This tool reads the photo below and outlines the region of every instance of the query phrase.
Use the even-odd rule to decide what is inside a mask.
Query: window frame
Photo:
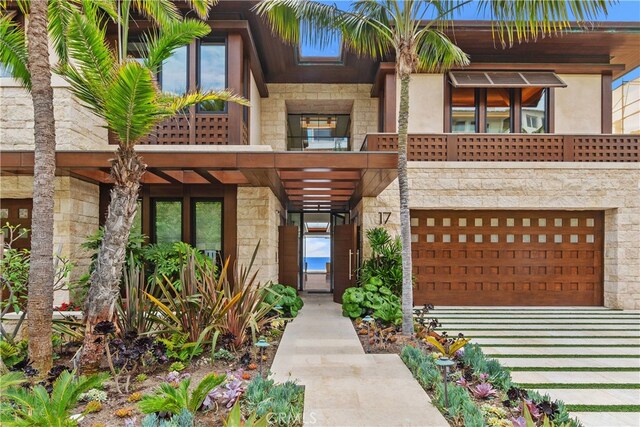
[[[224,198],[220,197],[190,197],[190,240],[194,248],[197,248],[197,227],[196,202],[219,202],[221,206],[221,222],[220,220],[221,230],[220,255],[224,260],[225,253],[224,249],[225,239],[224,233],[225,227],[225,207]]]
[[[180,202],[181,206],[180,213],[180,241],[184,241],[184,210],[185,202],[184,198],[180,197],[155,197],[150,199],[151,209],[151,219],[150,230],[151,234],[150,238],[151,242],[157,244],[157,221],[156,223],[157,215],[157,202]]]
[[[190,76],[191,65],[190,56],[191,52],[192,44],[189,44],[181,47],[186,48],[186,55],[187,61],[186,59],[185,78],[186,86],[184,94],[188,93],[191,87]],[[157,74],[156,79],[157,79],[157,83],[161,91],[163,91],[162,82],[162,76],[163,64],[160,64]]]
[[[225,68],[224,72],[225,78],[225,83],[224,88],[220,89],[220,90],[228,88],[229,82],[228,67],[229,69],[229,58],[228,37],[225,35],[214,35],[205,37],[196,41],[195,46],[196,51],[194,68],[195,66],[195,86],[199,91],[201,87],[201,66],[202,62],[201,57],[202,57],[201,48],[202,44],[206,44],[223,45],[225,50]],[[228,102],[225,102],[223,110],[217,111],[209,111],[201,109],[199,103],[196,107],[196,114],[228,114]]]

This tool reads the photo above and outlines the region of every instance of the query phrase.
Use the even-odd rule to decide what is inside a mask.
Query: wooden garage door
[[[598,306],[603,304],[603,213],[596,211],[440,211],[411,211],[413,265],[416,282],[414,298],[416,304],[453,305],[534,305],[566,306],[571,305]]]

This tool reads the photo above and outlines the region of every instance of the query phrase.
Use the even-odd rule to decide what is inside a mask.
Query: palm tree
[[[257,13],[267,18],[274,32],[290,43],[310,42],[321,45],[341,37],[343,45],[357,54],[381,59],[394,54],[397,78],[400,82],[400,101],[398,115],[398,171],[403,274],[402,301],[403,318],[402,329],[404,334],[413,334],[413,305],[412,272],[407,160],[407,130],[409,114],[409,88],[412,73],[440,71],[468,64],[468,58],[442,31],[450,24],[455,11],[471,2],[471,0],[362,0],[350,2],[350,10],[311,0],[263,0],[255,9]],[[579,22],[596,17],[599,12],[606,12],[610,0],[588,0],[576,1],[554,0],[476,0],[478,10],[488,12],[494,22],[494,31],[504,46],[519,41],[535,40],[540,34],[555,34],[570,27],[569,18],[570,14]]]
[[[140,62],[126,56],[126,50],[120,53],[118,48],[112,49],[106,39],[104,27],[98,15],[73,12],[68,25],[67,36],[70,61],[57,69],[71,85],[71,90],[80,101],[106,122],[108,128],[117,136],[119,144],[112,163],[111,173],[113,187],[104,228],[104,237],[97,255],[96,266],[89,280],[90,285],[85,305],[85,337],[79,365],[83,371],[96,370],[105,350],[100,335],[94,333],[94,326],[101,321],[112,321],[124,262],[126,245],[136,210],[140,181],[147,167],[135,150],[135,144],[150,133],[157,123],[182,111],[187,107],[201,102],[220,100],[248,104],[246,100],[227,91],[195,92],[179,96],[162,93],[158,87],[154,77],[160,66],[177,48],[189,44],[193,39],[207,35],[212,29],[202,21],[187,19],[166,20],[158,30],[147,33],[143,39],[144,60]],[[120,42],[120,49],[127,42]]]

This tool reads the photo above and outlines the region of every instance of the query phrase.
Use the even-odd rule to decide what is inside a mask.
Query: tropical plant
[[[0,365],[4,364],[5,367],[10,369],[16,365],[24,360],[27,356],[26,352],[27,344],[26,340],[20,341],[14,344],[1,338],[0,339]],[[0,372],[2,372],[1,365],[0,367]]]
[[[114,321],[115,307],[124,262],[126,245],[136,211],[140,181],[147,167],[135,150],[135,144],[148,135],[156,124],[182,111],[189,106],[208,101],[218,100],[248,104],[246,100],[227,91],[193,92],[178,96],[161,92],[153,76],[174,50],[208,34],[212,30],[206,23],[192,19],[181,19],[176,6],[170,2],[147,1],[133,2],[119,2],[118,14],[121,33],[117,45],[113,49],[107,40],[103,17],[99,14],[84,15],[71,10],[66,32],[70,61],[58,67],[57,71],[69,82],[72,93],[97,116],[105,120],[107,127],[118,139],[118,147],[112,161],[113,188],[104,227],[104,236],[97,257],[96,268],[91,274],[85,308],[86,333],[79,361],[81,369],[96,370],[103,354],[104,344],[93,332],[95,325],[102,321]],[[157,17],[160,9],[173,11],[169,15],[165,14],[142,37],[143,61],[125,57],[130,10],[133,4],[152,6],[148,14]],[[196,11],[206,17],[211,1],[197,1],[204,9]]]
[[[299,311],[303,306],[304,304],[294,287],[278,284],[273,284],[265,288],[267,293],[264,302],[275,307],[280,306],[284,316],[291,317],[296,317]]]
[[[371,229],[367,230],[366,234],[372,253],[371,257],[364,261],[360,270],[359,281],[362,285],[367,283],[374,277],[381,279],[384,286],[390,289],[394,295],[400,297],[402,293],[402,245],[399,237],[392,238],[387,230],[381,227]]]
[[[134,255],[130,253],[130,257],[123,276],[123,282],[124,295],[120,293],[117,300],[116,307],[116,318],[117,330],[123,339],[125,334],[129,333],[142,334],[151,332],[154,324],[151,318],[155,314],[155,305],[146,297],[147,293],[154,294],[155,290],[155,281],[146,282],[143,267],[136,264],[134,260]]]
[[[386,324],[400,324],[402,319],[402,314],[400,300],[397,296],[393,295],[390,289],[386,287],[380,278],[374,276],[369,278],[368,282],[359,287],[348,288],[343,295],[343,299],[342,312],[344,316],[354,318],[369,314]]]
[[[0,374],[0,397],[4,396],[5,391],[13,387],[21,386],[23,383],[27,381],[23,373],[21,372],[8,372],[6,373]]]
[[[432,346],[444,356],[450,358],[454,358],[456,352],[464,347],[470,340],[466,338],[461,334],[454,338],[449,338],[443,333],[441,337],[427,336],[426,339],[428,343]]]
[[[222,332],[234,336],[229,345],[235,350],[240,349],[247,339],[247,335],[250,330],[253,341],[256,341],[256,335],[265,323],[273,305],[266,303],[267,292],[256,279],[258,271],[253,271],[253,266],[259,247],[258,243],[247,266],[234,263],[234,273],[232,277],[227,274],[221,274],[220,278],[224,297],[228,301],[234,301],[229,307],[222,318],[221,328]]]
[[[191,382],[190,378],[184,379],[174,388],[170,383],[164,383],[160,385],[160,389],[156,394],[150,395],[145,395],[139,403],[139,407],[142,412],[147,414],[161,412],[167,412],[175,415],[179,414],[186,409],[194,415],[202,405],[209,392],[225,380],[225,375],[218,375],[211,373],[203,378],[193,391],[189,392],[189,387]]]
[[[304,395],[304,389],[291,380],[281,384],[276,384],[273,379],[264,378],[261,376],[255,376],[248,385],[244,397],[244,401],[249,412],[255,413],[257,417],[264,417],[270,414],[277,414],[271,421],[276,425],[283,426],[294,425],[302,421],[302,414]]]
[[[266,415],[260,418],[259,419],[255,413],[251,413],[247,419],[243,421],[239,401],[236,401],[232,408],[227,417],[223,422],[224,427],[267,427],[268,425],[269,414]]]
[[[212,259],[187,243],[183,242],[168,243],[152,244],[143,248],[143,257],[147,267],[150,272],[149,281],[159,281],[165,278],[171,280],[175,287],[179,289],[181,287],[179,274],[183,266],[189,258],[193,258],[196,263],[206,269],[215,268]]]
[[[3,391],[3,398],[11,403],[11,411],[6,418],[1,420],[3,426],[38,426],[42,427],[57,426],[75,426],[78,422],[69,418],[71,409],[75,407],[81,394],[86,391],[99,386],[106,380],[107,374],[75,377],[75,373],[63,371],[54,382],[52,392],[49,394],[44,386],[39,384],[30,389],[19,387],[10,387]]]
[[[471,2],[467,0],[442,1],[432,0],[389,0],[385,1],[363,0],[341,3],[350,5],[351,10],[340,9],[337,3],[329,4],[311,0],[263,0],[256,7],[257,13],[267,17],[273,30],[285,40],[292,43],[308,42],[319,46],[341,38],[343,45],[358,54],[380,59],[393,53],[396,64],[396,77],[400,82],[400,96],[398,114],[398,173],[402,253],[402,329],[405,334],[413,334],[413,303],[411,241],[407,163],[407,151],[409,108],[409,89],[412,72],[431,72],[468,64],[467,55],[453,43],[443,31],[452,19],[455,11]],[[583,22],[607,10],[607,6],[613,0],[593,0],[575,1],[555,0],[514,2],[510,1],[479,0],[475,3],[479,9],[488,11],[495,23],[494,30],[504,45],[534,39],[540,35],[555,34],[571,27],[568,15],[572,14],[576,21]]]

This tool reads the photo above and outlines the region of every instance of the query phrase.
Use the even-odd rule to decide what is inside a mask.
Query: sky
[[[640,0],[620,0],[617,4],[610,6],[608,15],[599,17],[598,20],[605,21],[640,21]],[[301,46],[301,52],[303,56],[323,56],[334,57],[339,55],[340,49],[340,45],[338,41],[330,45],[319,47],[306,43]],[[455,15],[455,19],[468,20],[477,20],[488,19],[488,16],[479,15],[477,10],[473,3],[460,9]],[[640,76],[640,67],[623,76],[624,80],[629,80],[634,78]],[[335,1],[337,2],[324,1],[323,3],[331,4],[335,2],[339,6],[349,5],[349,1]],[[614,88],[618,86],[622,82],[619,80],[613,83]]]
[[[330,238],[326,237],[306,237],[304,241],[305,241],[305,257],[330,257]]]

